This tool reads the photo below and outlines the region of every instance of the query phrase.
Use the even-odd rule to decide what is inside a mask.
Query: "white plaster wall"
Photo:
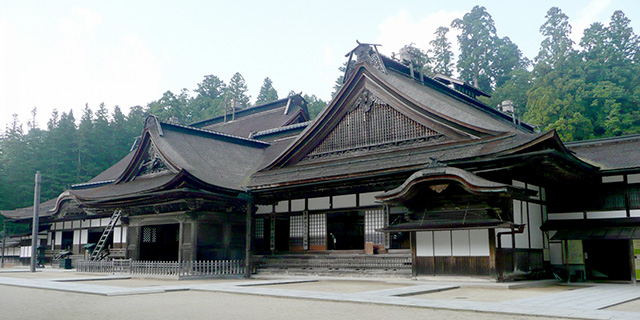
[[[451,231],[434,231],[434,256],[451,256],[452,254],[451,245],[452,247],[451,236]]]
[[[72,225],[71,221],[65,221],[63,224],[63,229],[67,230],[72,229]]]
[[[291,200],[291,210],[294,212],[301,211],[305,210],[305,199],[293,199],[295,200]]]
[[[119,227],[117,227],[113,229],[114,234],[113,239],[113,243],[121,243],[121,241],[122,229]]]
[[[284,200],[286,201],[281,201],[277,203],[275,207],[275,211],[278,213],[282,213],[290,211],[289,210],[289,204],[288,200]]]
[[[479,229],[475,230],[469,230],[470,246],[469,250],[471,256],[489,256],[490,254],[489,237],[489,233],[487,229]]]
[[[628,175],[627,176],[627,183],[632,184],[636,183],[640,183],[640,174],[630,174]]]
[[[55,245],[61,245],[62,239],[62,231],[57,231],[55,234]]]
[[[584,217],[584,213],[580,212],[570,212],[568,213],[551,213],[547,215],[548,220],[568,220],[583,219]]]
[[[528,203],[529,209],[529,219],[530,243],[532,249],[543,249],[544,247],[543,232],[539,229],[542,225],[542,205],[535,203]]]
[[[614,176],[603,176],[602,178],[602,182],[605,183],[623,182],[624,181],[624,177],[621,175],[616,175]]]
[[[87,229],[83,229],[82,231],[81,229],[80,240],[81,244],[83,245],[88,243],[88,231]]]
[[[452,256],[470,256],[470,243],[469,230],[455,230],[451,232],[452,244]]]
[[[121,239],[122,243],[126,243],[127,241],[127,235],[128,227],[122,227],[122,234]]]
[[[626,216],[626,211],[624,210],[615,210],[613,211],[603,211],[587,212],[587,218],[590,219],[600,219],[619,218],[625,218]]]
[[[73,244],[76,245],[80,245],[80,230],[74,230],[73,233]]]
[[[500,238],[501,240],[501,248],[512,248],[511,234],[505,234],[501,236],[498,235],[501,233],[506,232],[510,232],[510,229],[505,228],[501,228],[499,229],[495,229],[496,239],[496,247],[498,247],[498,242]]]
[[[81,224],[82,229],[83,228],[87,228],[90,227],[90,221],[88,218],[87,220],[83,220]]]
[[[520,233],[515,234],[516,248],[529,248],[529,236],[528,231],[529,227],[527,208],[527,202],[523,202],[518,200],[513,201],[514,206],[513,210],[514,218],[514,222],[517,224],[525,224],[524,231]]]
[[[550,248],[549,249],[550,263],[554,265],[559,265],[563,264],[562,259],[562,244],[557,242],[552,242],[549,244]]]
[[[376,202],[375,196],[379,195],[379,194],[383,193],[383,191],[380,191],[376,192],[372,192],[359,194],[359,200],[360,206],[365,206],[378,205],[381,203]]]
[[[333,208],[349,208],[356,207],[356,195],[354,194],[349,194],[351,195],[346,195],[334,196],[333,199]]]
[[[272,205],[258,205],[257,208],[256,214],[263,214],[272,213]]]
[[[329,197],[322,197],[318,198],[309,198],[308,201],[309,210],[315,210],[330,209],[330,202]]]
[[[416,232],[416,256],[434,256],[433,243],[433,232],[429,231],[424,232]]]

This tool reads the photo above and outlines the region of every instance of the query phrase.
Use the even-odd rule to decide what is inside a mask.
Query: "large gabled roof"
[[[568,149],[574,152],[582,160],[599,167],[604,171],[616,171],[636,169],[640,169],[640,134],[623,136],[572,142],[565,143]]]
[[[191,124],[190,126],[229,134],[244,137],[251,137],[254,133],[297,123],[309,121],[309,117],[305,101],[299,93],[292,96],[261,105],[236,111],[235,115],[224,115]]]
[[[80,189],[73,189],[69,191],[76,198],[84,201],[113,198],[177,188],[186,183],[210,190],[242,191],[246,178],[262,164],[263,150],[271,144],[262,141],[168,123],[162,123],[152,116],[146,121],[140,145],[123,171],[112,183],[94,188]],[[153,165],[153,170],[148,169]]]

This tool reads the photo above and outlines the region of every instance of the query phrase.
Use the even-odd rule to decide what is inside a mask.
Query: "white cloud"
[[[99,37],[105,22],[98,12],[83,8],[72,8],[68,14],[43,30],[33,33],[22,29],[10,21],[0,21],[0,27],[6,31],[0,38],[1,43],[12,50],[0,52],[0,57],[7,65],[2,65],[0,81],[0,121],[2,126],[9,122],[12,113],[18,113],[24,124],[29,116],[29,112],[35,105],[38,109],[38,123],[43,128],[52,111],[56,107],[60,112],[72,109],[77,120],[86,102],[94,110],[104,101],[110,110],[116,105],[120,105],[125,113],[134,104],[145,104],[155,97],[161,94],[160,85],[162,70],[156,56],[136,34],[111,34],[109,39]]]
[[[457,50],[456,40],[457,30],[451,29],[450,24],[454,19],[463,17],[464,13],[453,11],[449,12],[442,10],[423,17],[415,18],[407,10],[401,10],[396,14],[385,19],[379,26],[380,33],[375,42],[382,45],[379,49],[383,54],[390,56],[392,52],[398,52],[401,47],[413,43],[419,48],[425,50],[429,48],[429,42],[435,38],[434,33],[438,27],[443,26],[450,28],[448,36],[454,50]]]
[[[594,22],[598,21],[598,18],[605,10],[611,4],[611,0],[593,0],[578,12],[578,15],[572,24],[572,32],[571,37],[574,42],[578,44],[583,35],[584,29],[588,28]]]

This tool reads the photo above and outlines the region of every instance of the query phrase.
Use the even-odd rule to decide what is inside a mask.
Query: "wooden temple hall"
[[[128,156],[88,182],[78,184],[40,206],[40,241],[48,257],[65,249],[81,260],[94,244],[98,245],[89,258],[128,258],[136,260],[167,261],[244,259],[260,263],[258,271],[281,270],[315,273],[323,271],[315,261],[346,259],[368,261],[369,265],[399,259],[408,269],[407,276],[460,275],[488,277],[501,281],[519,278],[561,277],[576,280],[611,280],[636,281],[636,252],[640,252],[640,135],[577,142],[563,142],[554,131],[538,132],[510,114],[481,103],[476,97],[487,94],[470,85],[447,76],[421,74],[409,64],[379,54],[375,45],[361,44],[351,51],[342,89],[316,119],[310,120],[305,100],[299,95],[189,125],[168,124],[150,116]],[[15,239],[13,253],[19,259],[29,257],[30,236]],[[33,208],[1,212],[5,217],[28,223]],[[380,268],[381,272],[393,273],[395,268]]]

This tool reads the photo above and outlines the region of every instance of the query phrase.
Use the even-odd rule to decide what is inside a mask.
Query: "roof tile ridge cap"
[[[251,110],[265,107],[266,106],[279,103],[289,99],[291,97],[285,97],[287,98],[283,98],[266,103],[259,105],[257,105],[242,109],[236,111],[236,115],[240,112],[246,112],[249,110]],[[189,126],[198,125],[208,122],[223,118],[224,117],[223,115],[219,115],[214,117],[199,121],[189,124]],[[267,110],[267,111],[277,109],[280,107],[275,107],[272,109]]]
[[[220,136],[238,139],[240,140],[252,142],[268,146],[272,145],[269,143],[264,141],[238,136],[233,135],[212,130],[193,127],[188,125],[184,125],[173,123],[160,122],[160,123],[181,128],[194,131],[206,133]]]
[[[258,131],[254,133],[253,134],[254,137],[257,136],[283,131],[290,129],[293,129],[309,125],[312,121],[313,120],[309,120],[309,121],[302,122],[289,125],[265,130]]]

